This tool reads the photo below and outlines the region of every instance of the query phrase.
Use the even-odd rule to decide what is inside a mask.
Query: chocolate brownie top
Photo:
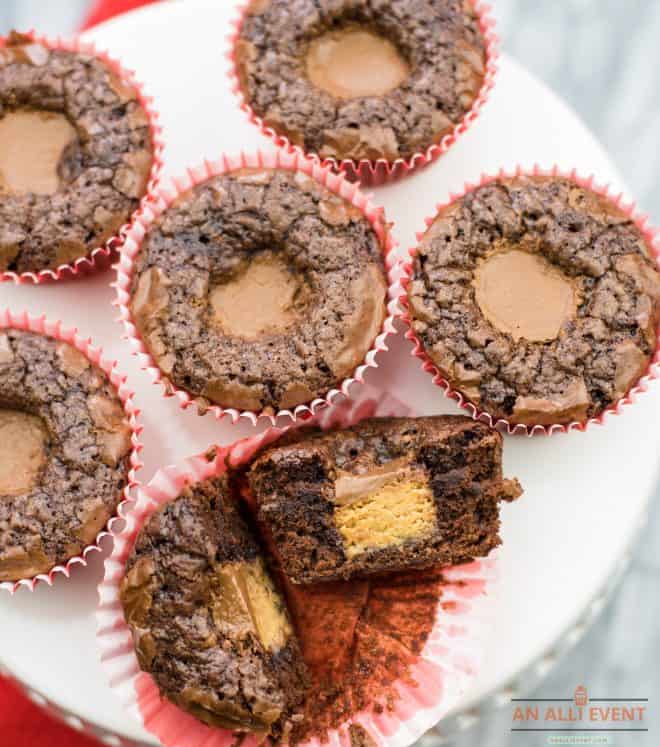
[[[408,293],[413,328],[431,359],[454,388],[495,417],[529,425],[580,422],[597,415],[625,395],[647,370],[655,349],[660,312],[660,275],[639,228],[624,212],[607,199],[562,177],[520,177],[495,181],[474,190],[442,211],[423,237],[413,263],[413,275]]]
[[[201,405],[213,402],[222,406],[254,411],[295,407],[322,395],[356,370],[380,332],[385,315],[386,279],[380,242],[373,228],[359,210],[301,172],[244,169],[206,181],[180,197],[151,225],[136,257],[130,304],[135,325],[164,375],[173,383],[200,398]]]
[[[301,460],[296,469],[296,479],[312,482],[322,477],[322,473],[314,470],[315,460],[324,460],[342,474],[368,474],[386,464],[404,459],[423,465],[426,452],[423,448],[429,443],[443,443],[449,436],[464,434],[465,446],[482,439],[489,443],[494,441],[501,452],[502,436],[486,425],[466,416],[439,415],[418,418],[394,417],[370,418],[346,429],[324,431],[314,427],[301,427],[291,431],[257,454],[251,465],[249,474],[256,488],[260,477],[267,478],[278,465],[297,458]],[[448,473],[454,466],[448,462],[442,466]],[[280,485],[279,490],[286,490],[286,485]],[[310,470],[309,475],[302,472],[306,469]]]
[[[120,589],[127,622],[132,630],[140,666],[152,675],[162,693],[171,701],[211,726],[281,736],[292,710],[301,702],[306,673],[285,607],[267,573],[255,539],[230,496],[226,478],[214,478],[185,489],[180,496],[153,514],[142,528],[127,564],[127,572]]]
[[[13,581],[49,571],[55,565],[64,562],[92,543],[114,513],[128,479],[131,430],[121,401],[104,373],[68,344],[28,332],[6,329],[0,331],[0,580]]]
[[[24,36],[12,34],[0,51],[0,271],[33,272],[71,262],[104,245],[130,217],[145,193],[152,165],[153,149],[147,114],[139,103],[137,91],[125,85],[103,61],[92,56],[66,51],[52,51]]]
[[[359,160],[408,158],[442,139],[470,110],[483,84],[485,69],[485,45],[471,1],[465,0],[251,0],[241,28],[235,52],[241,88],[252,110],[277,132],[286,136],[290,141],[324,157]]]

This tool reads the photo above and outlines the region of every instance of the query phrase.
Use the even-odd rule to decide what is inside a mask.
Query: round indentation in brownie
[[[61,187],[61,174],[65,167],[62,162],[65,156],[69,158],[79,149],[80,145],[76,131],[66,117],[57,113],[22,110],[11,111],[0,119],[0,189],[14,194],[31,193],[38,195],[52,195]]]
[[[575,317],[579,298],[572,281],[556,267],[539,255],[512,249],[507,251],[495,252],[483,259],[476,268],[474,280],[475,298],[483,314],[495,328],[517,340],[523,338],[530,341],[543,341],[556,339],[565,323]]]
[[[485,43],[473,5],[457,0],[421,0],[412,10],[408,1],[399,0],[375,3],[365,0],[346,0],[320,4],[314,0],[252,0],[244,17],[235,48],[237,73],[245,101],[264,123],[297,145],[324,158],[361,160],[408,158],[438,142],[460,122],[473,105],[484,82],[486,60]]]
[[[494,417],[526,425],[548,425],[587,421],[621,399],[648,369],[656,347],[660,310],[660,274],[640,229],[627,214],[608,199],[566,178],[541,176],[502,178],[482,185],[440,212],[419,244],[408,294],[413,328],[429,356],[446,379],[477,406]]]
[[[72,346],[37,334],[11,329],[0,330],[0,581],[15,581],[47,572],[56,565],[64,563],[94,541],[115,511],[128,480],[131,431],[121,400],[104,373]]]
[[[310,45],[306,57],[306,68],[308,76],[312,83],[337,98],[344,99],[383,95],[398,87],[409,75],[408,64],[391,41],[368,30],[364,30],[357,26],[349,26],[341,30],[329,31],[313,40]]]
[[[242,270],[237,273],[233,279],[218,285],[211,291],[211,303],[215,316],[215,320],[226,334],[247,339],[256,339],[260,334],[281,332],[289,328],[299,318],[296,309],[296,297],[300,295],[301,285],[299,280],[276,254],[266,250],[247,262]]]
[[[126,85],[104,61],[89,55],[47,47],[29,37],[12,34],[0,51],[0,270],[21,273],[52,269],[87,255],[110,239],[129,218],[146,192],[153,161],[153,149],[148,116],[141,104],[136,90]]]
[[[175,386],[223,407],[255,411],[273,411],[310,402],[341,383],[362,363],[380,331],[386,314],[386,280],[381,244],[370,222],[357,208],[303,173],[284,170],[242,169],[209,179],[181,196],[150,225],[135,260],[130,306],[133,319],[145,345],[162,372]]]
[[[42,420],[36,416],[13,410],[0,408],[0,495],[14,496],[30,490],[35,486],[40,472],[46,460],[46,450],[48,442],[48,433]]]

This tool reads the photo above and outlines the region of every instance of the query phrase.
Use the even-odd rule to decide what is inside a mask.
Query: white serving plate
[[[519,477],[527,492],[523,500],[503,508],[501,574],[491,641],[482,670],[451,718],[439,727],[442,734],[468,724],[491,704],[505,703],[513,693],[547,670],[559,653],[577,639],[620,570],[644,519],[660,463],[660,387],[657,382],[625,414],[587,432],[536,438],[507,437],[505,447],[505,472]],[[161,112],[166,144],[166,174],[172,176],[222,152],[273,148],[238,108],[227,83],[226,37],[237,0],[187,0],[150,6],[104,24],[84,36],[134,68]],[[469,181],[504,167],[559,164],[623,189],[618,173],[598,143],[566,104],[512,60],[504,56],[496,87],[479,120],[440,161],[404,181],[375,190],[375,201],[384,205],[403,249],[409,247],[436,203]],[[107,743],[118,744],[119,739],[157,744],[145,730],[128,716],[104,679],[95,642],[96,586],[102,575],[102,556],[98,554],[86,569],[76,568],[70,580],[59,578],[52,589],[42,584],[34,593],[0,594],[0,663],[38,699],[69,715],[72,725],[91,724]],[[179,410],[173,400],[166,400],[132,358],[112,307],[111,272],[77,282],[39,287],[0,285],[0,305],[57,318],[89,335],[118,361],[133,385],[145,428],[142,479],[147,482],[158,467],[198,452],[213,442],[227,443],[253,431],[246,423],[236,426]],[[366,377],[424,413],[458,412],[409,354],[412,347],[399,336],[380,359],[381,368]]]

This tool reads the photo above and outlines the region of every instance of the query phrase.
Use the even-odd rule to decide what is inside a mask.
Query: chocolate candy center
[[[367,96],[381,96],[399,86],[408,76],[410,72],[408,65],[392,42],[370,31],[351,26],[340,30],[329,31],[311,42],[306,59],[307,75],[314,85],[339,99],[349,99]]]
[[[0,120],[0,192],[23,193],[32,193],[42,195],[50,195],[56,193],[61,185],[60,164],[66,149],[77,141],[77,132],[64,115],[58,113],[42,111],[19,110],[7,112]]]
[[[0,496],[15,496],[29,491],[34,487],[46,460],[47,431],[43,422],[39,417],[18,411],[7,409],[0,409]]]
[[[411,539],[420,539],[432,535],[437,525],[437,512],[434,497],[426,476],[421,472],[412,469],[401,460],[394,460],[388,464],[359,475],[340,473],[335,482],[334,513],[335,522],[343,540],[345,555],[350,560],[371,550],[398,546]]]
[[[579,297],[573,282],[558,269],[541,256],[518,250],[494,253],[481,262],[475,273],[474,284],[476,300],[482,312],[494,327],[517,340],[523,338],[529,341],[545,341],[555,339],[564,323],[576,314]]]
[[[277,256],[271,252],[264,252],[259,255],[235,278],[228,282],[218,286],[211,293],[211,303],[216,320],[226,334],[248,339],[253,339],[266,332],[282,331],[295,322],[298,317],[294,306],[299,290],[299,284],[294,276]]]

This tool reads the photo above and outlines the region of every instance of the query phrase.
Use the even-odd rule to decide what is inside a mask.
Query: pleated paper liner
[[[166,397],[176,397],[182,410],[194,406],[200,416],[210,411],[217,418],[229,417],[235,424],[241,417],[255,425],[261,416],[274,424],[277,418],[283,416],[293,420],[310,416],[320,409],[329,405],[341,394],[348,397],[353,386],[362,384],[367,370],[378,367],[378,355],[387,349],[387,338],[396,332],[394,325],[395,315],[399,308],[396,300],[401,291],[399,283],[400,261],[396,254],[396,245],[382,208],[376,207],[368,196],[342,175],[333,173],[329,166],[322,167],[298,153],[258,153],[242,154],[234,157],[223,155],[218,161],[205,163],[197,169],[189,169],[185,176],[161,187],[156,193],[154,199],[140,214],[129,231],[121,248],[117,271],[115,303],[128,340],[143,369],[149,372],[154,382],[160,384]],[[130,296],[136,257],[145,236],[154,222],[180,195],[209,179],[242,168],[282,169],[301,172],[313,178],[333,193],[350,202],[369,220],[381,244],[389,285],[387,315],[380,333],[375,339],[362,364],[336,387],[308,403],[276,412],[239,410],[216,405],[177,386],[162,372],[141,337],[132,317],[130,306]]]
[[[87,558],[90,553],[101,550],[100,543],[103,538],[111,534],[115,525],[123,516],[127,503],[131,501],[130,490],[136,483],[136,472],[142,466],[138,456],[142,447],[139,441],[139,435],[142,429],[137,420],[139,412],[135,405],[133,393],[129,387],[126,378],[117,370],[116,362],[105,358],[102,349],[93,346],[91,340],[80,335],[77,330],[63,327],[62,322],[47,320],[45,316],[33,317],[26,312],[16,313],[6,310],[0,312],[0,332],[7,329],[28,331],[70,344],[86,357],[95,366],[104,372],[120,398],[132,432],[131,437],[132,448],[129,457],[129,469],[126,486],[123,491],[115,513],[102,531],[98,533],[93,544],[86,546],[80,553],[69,558],[64,564],[55,565],[48,573],[18,580],[14,582],[0,582],[0,587],[14,594],[21,586],[33,591],[39,583],[45,583],[51,587],[56,576],[61,575],[68,578],[73,568],[77,565],[87,566]]]
[[[362,160],[326,158],[311,152],[306,155],[325,166],[346,174],[351,181],[360,181],[363,185],[377,186],[394,181],[411,173],[416,169],[426,166],[447,152],[478,118],[494,86],[498,69],[499,38],[495,30],[495,22],[491,14],[491,7],[480,0],[467,0],[473,7],[478,17],[479,27],[485,42],[486,62],[483,84],[470,109],[458,124],[437,143],[406,158],[398,158],[392,161],[382,158],[375,160]],[[249,2],[240,5],[229,39],[230,84],[249,122],[260,129],[263,134],[288,153],[306,153],[302,147],[292,144],[286,135],[269,126],[255,113],[241,87],[235,51],[237,42]]]
[[[407,289],[412,279],[413,267],[412,259],[416,256],[417,248],[409,250],[409,259],[402,264],[400,305],[403,320],[408,328],[404,336],[415,344],[412,354],[420,360],[424,371],[432,375],[434,383],[440,387],[448,398],[452,399],[475,420],[480,420],[504,433],[519,435],[550,435],[557,432],[582,431],[593,425],[603,425],[611,418],[622,414],[637,401],[639,395],[647,390],[650,382],[660,377],[660,327],[658,331],[656,349],[646,372],[624,397],[604,410],[601,414],[586,421],[567,424],[537,425],[514,424],[505,419],[496,418],[474,404],[458,389],[454,388],[427,354],[422,342],[414,332],[407,297]],[[499,179],[520,176],[549,176],[569,179],[579,186],[590,190],[610,201],[633,221],[643,235],[650,256],[654,258],[660,267],[660,244],[657,230],[650,225],[648,216],[638,212],[634,203],[625,202],[622,194],[613,194],[607,185],[598,184],[593,175],[587,178],[579,176],[575,170],[565,172],[556,166],[546,171],[537,165],[530,170],[519,166],[512,172],[501,170],[497,175],[483,175],[477,184],[466,183],[458,194],[452,193],[448,201],[437,206],[435,215],[425,219],[426,228],[430,227],[440,213],[450,205],[466,196],[470,192]],[[421,241],[425,231],[417,233],[417,240]]]
[[[148,118],[153,150],[153,160],[147,187],[138,207],[127,222],[110,238],[101,246],[95,248],[86,255],[52,269],[44,269],[37,272],[25,272],[21,273],[0,270],[0,283],[4,281],[12,281],[18,284],[30,283],[37,284],[53,281],[73,279],[107,269],[112,263],[122,237],[145,206],[158,184],[163,166],[163,158],[164,142],[162,136],[162,129],[158,122],[159,116],[154,106],[153,99],[145,94],[143,85],[136,80],[134,72],[123,67],[121,63],[103,51],[97,50],[93,44],[83,42],[77,38],[70,40],[50,39],[31,30],[24,35],[54,51],[59,50],[93,56],[105,64],[121,81],[125,86],[135,90],[140,104]],[[6,44],[6,39],[0,37],[0,49]]]
[[[421,652],[409,665],[407,671],[375,698],[368,706],[346,718],[340,726],[304,739],[303,747],[318,747],[322,744],[351,746],[351,734],[366,733],[378,746],[407,747],[441,719],[468,689],[480,665],[482,650],[489,633],[492,610],[492,593],[497,575],[496,552],[487,558],[443,570],[443,583],[429,634]],[[139,531],[154,511],[177,497],[186,486],[226,472],[227,466],[237,467],[249,461],[258,450],[298,424],[281,429],[272,428],[227,447],[215,447],[180,464],[159,470],[148,485],[139,488],[136,502],[128,513],[124,528],[115,535],[114,551],[106,561],[105,576],[99,587],[100,602],[97,614],[98,636],[102,662],[112,688],[132,714],[167,747],[228,747],[237,742],[236,734],[226,730],[210,728],[162,697],[152,677],[139,669],[130,630],[125,622],[119,594],[126,563]],[[336,426],[346,427],[370,416],[411,415],[409,409],[393,398],[366,387],[356,401],[347,400],[317,415],[313,421],[324,429]],[[249,736],[240,741],[245,745],[256,745],[255,737]]]

